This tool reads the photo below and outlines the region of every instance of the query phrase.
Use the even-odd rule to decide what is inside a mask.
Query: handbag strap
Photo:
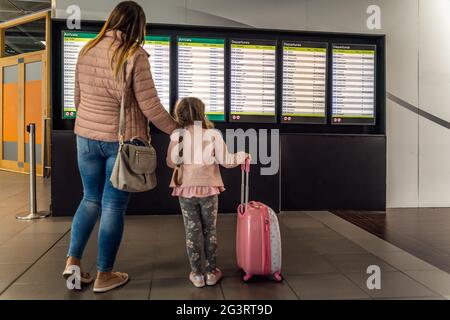
[[[119,126],[118,139],[119,137],[119,144],[122,146],[124,142],[125,130],[125,105],[126,89],[127,91],[126,84],[126,77],[127,61],[125,60],[123,67],[123,84],[121,100],[120,105]],[[147,137],[149,145],[151,145],[150,124],[150,123],[147,119],[147,126],[146,124],[147,132]]]
[[[183,163],[182,161],[183,157],[184,142],[184,138],[182,133],[181,132],[179,137],[178,144],[178,156],[179,158],[177,162],[177,168],[181,168],[181,167]]]
[[[176,168],[175,168],[173,177],[174,179],[175,185],[178,187],[182,185],[182,183],[180,180],[180,175],[182,175],[182,168],[183,150],[184,146],[183,145],[183,141],[184,139],[182,134],[180,134],[178,141],[178,156]]]
[[[125,60],[123,67],[123,84],[121,100],[120,105],[119,127],[119,131],[118,135],[119,139],[119,144],[122,146],[124,142],[125,130],[125,105],[126,85],[126,75],[127,61]]]

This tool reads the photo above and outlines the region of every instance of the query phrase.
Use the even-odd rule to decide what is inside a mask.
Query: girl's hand
[[[246,156],[245,160],[248,160],[250,163],[252,161],[252,157],[251,154],[246,154]]]

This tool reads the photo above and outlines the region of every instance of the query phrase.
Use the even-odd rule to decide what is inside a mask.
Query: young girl
[[[167,156],[168,167],[175,168],[170,185],[173,189],[172,195],[178,197],[184,221],[187,252],[191,267],[190,280],[195,287],[203,287],[207,285],[214,285],[222,278],[222,272],[216,267],[216,256],[217,246],[216,225],[218,209],[218,194],[225,191],[219,168],[219,164],[227,168],[233,168],[245,162],[249,155],[243,152],[232,154],[228,153],[226,145],[219,131],[212,129],[214,125],[205,118],[205,105],[200,99],[189,97],[179,101],[175,107],[175,119],[182,129],[177,130],[172,134]],[[206,275],[202,273],[201,251],[204,250],[206,261]],[[200,240],[203,233],[203,242]]]

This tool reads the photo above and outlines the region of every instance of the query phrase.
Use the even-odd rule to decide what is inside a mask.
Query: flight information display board
[[[170,36],[150,35],[145,37],[144,48],[150,55],[149,59],[152,75],[158,95],[162,104],[168,112],[170,109],[170,44],[171,40]]]
[[[265,123],[276,122],[276,40],[256,40],[232,39],[230,44],[231,48],[231,80],[230,115],[229,120],[232,122],[254,122]]]
[[[322,124],[326,123],[326,95],[327,79],[326,75],[327,63],[327,43],[297,42],[299,41],[283,41],[283,64],[282,77],[283,81],[282,100],[282,109],[281,122],[288,123]]]
[[[224,70],[225,60],[225,39],[189,37],[178,37],[178,98],[189,97],[196,97],[202,100],[205,104],[205,112],[209,119],[215,121],[225,121],[225,74]]]
[[[62,115],[64,119],[74,119],[76,116],[76,112],[74,99],[75,83],[75,73],[76,65],[79,53],[86,43],[96,37],[97,33],[70,31],[63,31],[62,53],[63,71],[63,111]],[[164,107],[169,111],[170,105],[170,37],[164,36],[151,35],[145,37],[145,42],[144,47],[150,55],[150,63],[154,81],[159,96]]]
[[[375,91],[376,87],[375,82],[376,46],[373,45],[333,44],[333,58],[332,109],[332,124],[375,124]]]

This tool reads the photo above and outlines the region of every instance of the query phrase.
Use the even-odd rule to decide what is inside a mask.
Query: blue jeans
[[[105,142],[93,140],[77,136],[77,142],[78,164],[84,191],[84,195],[72,222],[71,235],[71,240],[68,255],[69,256],[81,259],[86,245],[98,218],[100,214],[100,224],[98,238],[98,246],[97,269],[101,272],[108,272],[112,270],[118,249],[120,245],[123,233],[125,211],[127,207],[129,198],[129,193],[115,189],[109,181],[116,158],[119,146],[117,142]]]

